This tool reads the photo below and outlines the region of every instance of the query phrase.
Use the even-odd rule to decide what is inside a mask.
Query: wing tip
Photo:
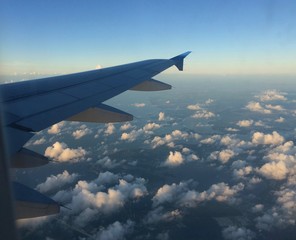
[[[188,51],[186,52],[185,52],[170,59],[170,60],[174,61],[174,65],[178,68],[179,71],[183,71],[184,59],[193,51]]]

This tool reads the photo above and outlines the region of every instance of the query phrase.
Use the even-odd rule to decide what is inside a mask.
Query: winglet
[[[181,54],[177,56],[170,59],[171,60],[175,62],[175,66],[180,70],[178,71],[183,71],[184,58],[191,53],[191,51],[187,51],[187,52]]]

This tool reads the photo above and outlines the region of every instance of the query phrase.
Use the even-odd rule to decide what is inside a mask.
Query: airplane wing
[[[87,122],[96,122],[100,123],[129,121],[133,119],[132,115],[106,105],[103,102],[127,90],[144,91],[154,91],[170,89],[171,86],[153,79],[154,76],[174,65],[182,72],[184,59],[190,52],[186,52],[170,59],[153,59],[102,69],[66,75],[0,85],[0,92],[3,118],[4,120],[1,126],[6,137],[7,153],[10,167],[17,168],[34,167],[46,164],[49,160],[44,156],[23,147],[25,144],[35,133],[63,120]],[[60,205],[56,202],[38,192],[19,183],[13,183],[13,195],[16,201],[15,210],[17,218],[24,218],[40,216],[58,213],[60,209]]]

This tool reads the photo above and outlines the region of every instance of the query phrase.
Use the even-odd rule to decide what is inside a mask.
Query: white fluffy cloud
[[[276,90],[267,90],[263,92],[258,96],[257,96],[260,100],[264,102],[269,101],[274,101],[276,100],[281,101],[285,101],[288,99],[285,97],[286,93],[280,92]]]
[[[273,162],[264,164],[259,170],[259,173],[263,175],[265,177],[271,179],[277,180],[281,180],[285,179],[288,172],[288,170],[284,162],[282,161],[278,161],[280,162]]]
[[[227,184],[223,182],[214,184],[207,190],[202,192],[198,192],[194,190],[189,190],[189,182],[181,182],[178,184],[174,183],[170,185],[166,184],[160,188],[158,190],[152,200],[153,202],[153,206],[155,207],[165,203],[174,203],[181,206],[194,207],[198,204],[205,201],[215,200],[221,202],[235,203],[237,201],[236,196],[238,193],[244,189],[244,184],[240,183],[231,187]]]
[[[85,126],[87,125],[83,125],[79,127],[81,128],[76,130],[72,133],[72,135],[75,139],[79,139],[82,138],[82,137],[92,133],[92,129],[91,131],[90,129]]]
[[[47,132],[50,134],[56,134],[60,133],[61,129],[64,125],[64,122],[60,122],[60,123],[55,124],[50,127]]]
[[[240,126],[241,127],[249,127],[255,122],[252,120],[240,120],[242,121],[238,121],[236,125]]]
[[[159,115],[158,120],[160,121],[164,121],[165,119],[165,113],[164,112],[160,112]]]
[[[146,184],[146,180],[142,178],[135,178],[131,175],[122,176],[108,172],[104,173],[100,173],[99,177],[91,181],[78,181],[74,189],[59,191],[53,198],[57,201],[65,202],[66,206],[70,207],[74,211],[67,213],[75,216],[74,223],[80,226],[84,226],[98,214],[109,214],[123,207],[128,200],[137,200],[148,194],[145,184]]]
[[[259,102],[257,102],[251,101],[253,102],[249,102],[246,107],[248,109],[251,111],[257,112],[265,114],[270,114],[273,112],[271,111],[272,110],[266,109],[264,107],[263,108]]]
[[[266,145],[278,145],[284,142],[284,137],[281,136],[278,132],[274,131],[273,130],[272,134],[265,134],[261,132],[257,132],[253,133],[252,138],[252,143],[257,145],[261,144]]]
[[[166,222],[175,220],[182,217],[182,212],[178,209],[177,209],[170,211],[165,211],[164,208],[165,207],[159,206],[148,213],[145,217],[143,221],[146,224],[156,224],[161,221],[166,221]]]
[[[36,140],[32,142],[32,145],[40,145],[45,143],[46,141],[44,137],[40,137],[42,138]]]
[[[108,135],[112,135],[115,131],[115,127],[114,124],[110,123],[108,124],[106,124],[106,131],[105,129],[104,134],[108,136]]]
[[[76,162],[82,160],[84,160],[87,153],[82,147],[75,149],[68,148],[66,144],[64,143],[56,142],[51,146],[46,148],[45,153],[44,155],[53,159],[60,162],[64,162],[71,161]]]
[[[144,131],[150,131],[160,128],[160,125],[156,123],[147,123],[143,128]]]
[[[165,163],[164,164],[164,165],[171,166],[177,166],[183,163],[185,159],[184,158],[182,155],[182,153],[177,151],[173,152],[171,151]]]
[[[192,110],[196,110],[194,111],[201,110],[202,109],[199,104],[194,104],[196,105],[189,105],[188,104],[187,109]]]
[[[281,111],[286,110],[280,105],[274,105],[269,104],[265,105],[266,108],[278,111]]]
[[[233,150],[229,149],[225,149],[221,151],[215,151],[210,154],[209,158],[212,160],[219,160],[221,163],[226,164],[234,155],[235,157],[235,152]]]
[[[192,117],[196,119],[207,119],[212,118],[216,116],[214,113],[207,110],[199,110],[201,111],[197,111]]]
[[[166,145],[170,147],[174,147],[174,141],[184,140],[183,141],[190,139],[188,138],[194,139],[196,140],[200,138],[200,135],[195,133],[191,133],[183,132],[179,130],[175,130],[170,133],[172,134],[167,134],[163,137],[159,137],[159,136],[154,137],[152,141],[151,142],[152,148],[155,148],[164,145]]]
[[[49,177],[47,177],[46,181],[37,185],[36,189],[43,193],[46,192],[52,191],[62,187],[67,184],[74,182],[77,178],[78,176],[79,175],[75,173],[69,174],[69,172],[65,170],[63,173],[56,175],[57,176],[52,175]]]

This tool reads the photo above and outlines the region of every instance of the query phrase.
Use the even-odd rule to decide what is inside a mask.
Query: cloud
[[[182,212],[178,209],[177,209],[170,211],[166,211],[165,212],[164,207],[160,206],[156,208],[149,212],[148,213],[145,217],[143,221],[146,224],[156,224],[160,222],[161,221],[165,221],[167,222],[172,221],[176,219],[178,219],[182,217]]]
[[[214,135],[210,137],[202,140],[200,142],[204,144],[212,144],[221,139],[221,136],[219,135]]]
[[[120,176],[119,174],[113,174],[109,172],[100,173],[99,177],[91,181],[85,181],[81,180],[77,182],[74,189],[59,191],[53,198],[57,201],[67,201],[66,206],[70,207],[73,211],[67,213],[75,216],[74,219],[74,223],[80,226],[84,226],[96,216],[99,214],[109,214],[123,207],[127,201],[132,200],[136,201],[137,200],[148,194],[145,184],[146,184],[146,180],[142,178],[135,178],[131,175]]]
[[[115,160],[112,160],[109,156],[105,156],[105,157],[96,161],[96,164],[98,164],[102,167],[108,169],[112,169],[121,165],[127,162],[123,159],[119,161]]]
[[[253,171],[253,168],[251,166],[247,166],[239,169],[234,169],[233,174],[234,177],[237,178],[243,178],[248,175]]]
[[[101,230],[94,236],[94,239],[105,240],[123,240],[127,234],[130,234],[133,230],[133,228],[135,224],[136,223],[130,220],[127,220],[126,223],[121,223],[118,221],[114,222],[114,223],[109,225],[108,227]]]
[[[143,128],[144,131],[150,131],[160,128],[160,125],[156,123],[150,123],[146,124]]]
[[[164,165],[169,166],[177,166],[183,163],[185,159],[184,158],[180,152],[176,151],[174,152],[170,151],[170,153],[167,159],[164,164]]]
[[[256,213],[261,212],[264,210],[264,205],[262,204],[257,204],[252,208],[252,212]]]
[[[52,191],[62,187],[67,184],[74,182],[77,178],[78,176],[79,175],[75,173],[69,174],[69,172],[65,170],[63,173],[56,175],[57,176],[52,175],[49,177],[47,177],[46,181],[43,183],[38,184],[36,188],[39,191],[43,193],[46,192]]]
[[[92,129],[91,131],[90,129],[85,126],[87,125],[83,125],[79,127],[81,128],[76,130],[72,133],[72,135],[75,139],[79,139],[82,138],[82,137],[92,133]]]
[[[136,104],[131,104],[131,105],[136,107],[139,108],[145,107],[147,105],[144,103],[134,103]]]
[[[194,104],[196,105],[189,105],[188,104],[187,109],[192,110],[196,110],[194,111],[201,110],[202,109],[199,104]]]
[[[260,100],[264,102],[269,101],[274,101],[276,100],[281,101],[285,101],[288,99],[283,95],[286,95],[286,93],[280,92],[276,90],[267,90],[263,92],[258,96],[257,96]]]
[[[32,145],[40,145],[45,143],[46,141],[44,137],[41,138],[36,140],[32,142]]]
[[[281,180],[285,179],[288,172],[288,170],[284,162],[282,161],[278,161],[280,162],[273,162],[264,164],[259,170],[259,173],[265,177],[269,179],[280,180]]]
[[[44,155],[53,159],[56,161],[61,162],[65,162],[69,161],[76,162],[81,160],[85,160],[85,157],[87,153],[82,147],[75,149],[68,148],[66,144],[64,143],[56,142],[51,146],[46,148],[45,153]]]
[[[192,118],[199,119],[208,119],[216,116],[215,115],[213,112],[212,112],[205,110],[199,110],[201,111],[197,111],[193,116],[192,114]]]
[[[220,151],[215,151],[210,154],[209,158],[212,160],[216,160],[218,159],[221,163],[226,164],[230,159],[231,158],[234,156],[235,156],[235,152],[233,150],[229,149],[224,149],[226,150],[223,150],[219,152]]]
[[[244,184],[240,183],[231,187],[229,187],[227,183],[222,182],[217,184],[213,184],[208,190],[201,192],[199,192],[192,190],[183,195],[180,201],[182,205],[189,207],[193,207],[202,202],[206,201],[215,200],[219,202],[227,202],[231,204],[234,204],[238,200],[235,198],[238,193],[244,189]]]
[[[281,117],[279,117],[279,118],[274,121],[280,123],[281,123],[285,121],[285,118]]]
[[[251,101],[253,102],[249,102],[246,107],[248,109],[251,111],[257,112],[265,114],[270,114],[273,112],[271,111],[272,110],[266,109],[264,107],[263,108],[259,102],[257,102]]]
[[[121,139],[122,140],[126,140],[124,141],[132,142],[136,140],[138,136],[140,136],[143,132],[143,130],[141,129],[137,130],[133,130],[129,133],[124,132],[123,134],[122,132]]]
[[[241,127],[249,127],[255,122],[252,120],[240,120],[242,121],[238,121],[236,125],[240,126]]]
[[[107,126],[105,127],[107,127],[105,131],[104,132],[104,133],[106,136],[111,135],[115,132],[115,128],[114,124],[110,123],[105,125]]]
[[[183,141],[187,140],[191,138],[196,140],[200,138],[200,135],[195,133],[191,133],[183,132],[179,130],[175,130],[170,133],[172,134],[167,134],[163,137],[156,136],[152,139],[151,144],[152,144],[152,148],[155,148],[164,145],[166,145],[170,147],[174,147],[174,141],[183,140]]]
[[[228,227],[223,229],[222,234],[224,238],[224,239],[229,240],[251,240],[255,238],[256,236],[254,232],[244,227],[230,226]]]
[[[281,111],[286,110],[280,105],[274,105],[269,104],[265,105],[266,108],[278,111]]]
[[[164,121],[165,119],[165,113],[164,112],[160,112],[159,115],[158,120],[160,121]]]
[[[214,184],[207,190],[202,192],[198,192],[194,190],[189,190],[189,185],[190,181],[188,182],[181,182],[177,184],[174,183],[170,185],[166,184],[160,188],[158,190],[155,195],[152,199],[154,208],[162,204],[169,203],[175,203],[175,205],[183,206],[188,207],[194,207],[200,203],[206,201],[215,200],[220,202],[237,203],[236,195],[244,189],[244,184],[240,183],[231,187],[227,184],[223,182]]]
[[[261,132],[257,132],[253,133],[252,138],[252,143],[256,145],[260,145],[258,144],[265,145],[278,145],[284,142],[284,137],[283,137],[275,131],[273,131],[272,134],[265,134]]]
[[[122,131],[125,131],[133,127],[132,126],[130,123],[126,123],[124,124],[120,127],[121,132]]]
[[[50,134],[56,134],[60,133],[61,129],[64,125],[64,124],[63,120],[62,122],[55,124],[50,127],[47,132]]]
[[[214,100],[210,98],[206,100],[205,103],[206,104],[208,105],[214,102]]]

